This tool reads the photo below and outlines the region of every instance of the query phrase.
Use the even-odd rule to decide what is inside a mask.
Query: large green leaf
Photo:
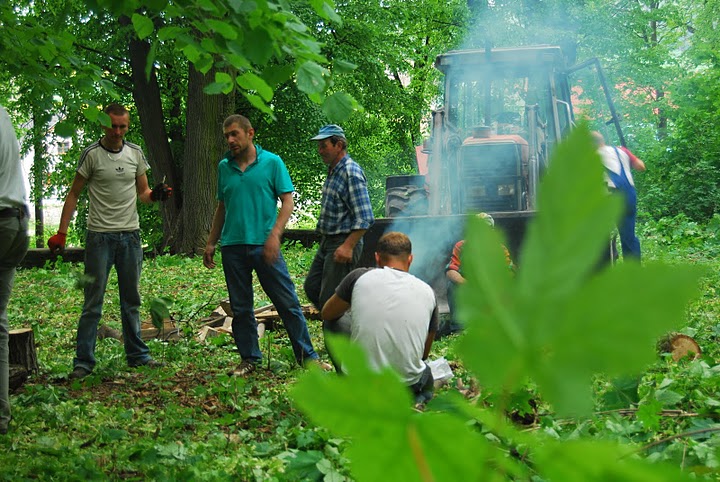
[[[627,262],[598,273],[594,272],[604,243],[619,212],[619,204],[605,193],[599,158],[595,153],[587,129],[579,128],[556,152],[542,185],[539,212],[529,228],[516,279],[510,277],[504,263],[499,237],[479,220],[470,220],[462,260],[468,271],[466,284],[462,286],[458,296],[462,316],[470,328],[459,344],[463,359],[478,376],[480,383],[500,391],[513,391],[529,376],[537,382],[542,394],[563,414],[586,413],[592,409],[590,385],[593,374],[634,375],[654,359],[656,338],[681,324],[685,304],[696,292],[701,269],[687,266],[668,266]]]
[[[236,78],[237,84],[245,90],[257,92],[262,99],[266,102],[271,101],[273,94],[273,89],[259,76],[252,72],[246,72]]]
[[[163,328],[165,320],[170,318],[170,307],[172,304],[172,299],[165,297],[156,297],[151,300],[150,305],[150,310],[153,326],[159,330]]]
[[[212,30],[220,34],[224,38],[228,40],[235,40],[238,36],[237,28],[229,23],[219,20],[212,19],[208,19],[204,21]]]
[[[336,23],[340,26],[342,26],[342,20],[335,10],[335,5],[333,1],[323,0],[310,0],[311,5],[317,14],[326,19]]]
[[[338,92],[327,97],[323,105],[323,111],[329,120],[334,123],[342,123],[350,117],[354,111],[359,109],[359,106],[356,100],[348,94],[344,92]]]
[[[311,61],[308,61],[301,64],[297,70],[297,84],[299,89],[307,94],[320,93],[324,91],[326,84],[324,77],[328,75],[328,71],[316,63]]]
[[[154,25],[151,19],[143,15],[142,15],[136,13],[132,15],[132,22],[135,30],[138,36],[138,38],[143,39],[147,38],[154,30]]]
[[[653,465],[627,457],[628,449],[607,442],[599,441],[574,440],[561,443],[553,440],[548,440],[538,447],[534,459],[544,480],[561,481],[581,481],[594,482],[619,481],[678,482],[696,480],[690,473],[686,473],[671,465],[660,463]]]
[[[203,88],[203,92],[210,95],[224,93],[228,93],[232,90],[233,86],[232,81],[228,82],[216,81],[207,85]]]
[[[413,412],[410,391],[391,370],[386,369],[378,373],[369,369],[364,351],[343,338],[331,338],[333,350],[339,355],[347,372],[346,376],[332,376],[314,370],[303,377],[292,390],[292,396],[313,421],[332,430],[335,434],[353,437],[353,443],[348,453],[353,463],[351,468],[356,479],[360,481],[393,480],[480,480],[487,469],[487,458],[490,446],[480,433],[472,431],[461,418],[441,413],[418,414]]]

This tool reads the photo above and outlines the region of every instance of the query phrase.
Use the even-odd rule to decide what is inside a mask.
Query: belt
[[[29,213],[27,207],[23,206],[23,208],[6,208],[0,209],[0,218],[10,218],[14,217],[17,218],[22,219],[26,217],[29,217]]]

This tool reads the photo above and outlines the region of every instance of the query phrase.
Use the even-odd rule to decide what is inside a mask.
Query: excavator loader
[[[517,259],[528,222],[536,213],[538,185],[554,148],[574,126],[573,98],[577,98],[579,90],[573,90],[569,80],[571,74],[583,68],[595,66],[612,118],[607,124],[614,123],[623,145],[624,141],[601,67],[596,59],[569,68],[559,46],[529,46],[529,47],[450,51],[437,57],[435,65],[444,75],[444,105],[431,113],[431,137],[418,150],[418,173],[413,175],[392,176],[386,179],[385,218],[379,219],[366,234],[361,264],[374,265],[374,246],[381,235],[388,230],[399,230],[409,235],[412,240],[415,260],[411,271],[432,285],[443,300],[444,268],[455,242],[462,238],[465,222],[469,214],[485,212],[493,216],[497,228],[504,231],[508,248],[515,261],[521,265],[522,261]]]

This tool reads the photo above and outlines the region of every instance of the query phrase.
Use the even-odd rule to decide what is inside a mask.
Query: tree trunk
[[[32,177],[31,200],[32,198],[34,206],[35,228],[35,248],[44,248],[44,216],[43,211],[44,187],[45,177],[47,170],[46,146],[43,141],[47,131],[47,126],[45,121],[46,115],[40,112],[34,106],[33,111],[33,123],[32,136],[34,155],[33,164],[31,169]]]
[[[225,149],[225,144],[222,125],[224,119],[232,110],[234,96],[214,95],[206,95],[202,89],[213,80],[215,71],[203,74],[189,65],[186,134],[184,175],[187,180],[184,191],[185,201],[182,213],[182,237],[175,239],[173,245],[174,251],[189,254],[202,254],[212,222],[213,213],[217,204],[216,198],[217,182],[217,164]]]
[[[151,44],[134,37],[129,41],[129,53],[133,84],[133,97],[140,121],[142,134],[148,151],[148,162],[152,170],[151,186],[165,179],[166,183],[173,187],[173,196],[166,202],[160,203],[160,209],[163,221],[164,245],[172,245],[182,229],[178,224],[183,204],[183,182],[181,171],[176,168],[171,148],[168,139],[162,107],[161,94],[154,67],[147,76],[146,68]],[[123,25],[129,25],[130,19],[126,17],[121,17],[119,21]]]

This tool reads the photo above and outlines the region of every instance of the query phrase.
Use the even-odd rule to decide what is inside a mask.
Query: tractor
[[[435,65],[444,75],[444,106],[431,113],[431,137],[417,151],[418,173],[414,175],[390,176],[386,181],[386,217],[378,220],[366,234],[362,265],[373,265],[374,244],[386,230],[399,230],[411,236],[415,257],[412,272],[432,285],[443,300],[444,268],[454,243],[462,237],[467,214],[482,212],[492,214],[496,227],[504,232],[511,255],[516,261],[528,221],[535,214],[539,179],[547,167],[550,153],[575,124],[569,74],[594,64],[621,141],[622,135],[601,68],[596,58],[568,69],[561,47],[555,46],[531,46],[529,47],[450,51],[437,57]]]

